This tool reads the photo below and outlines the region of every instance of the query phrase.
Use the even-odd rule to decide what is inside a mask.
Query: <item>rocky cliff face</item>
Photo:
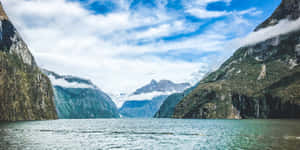
[[[27,120],[32,120],[57,119],[53,97],[53,93],[50,81],[39,69],[36,63],[27,46],[18,33],[12,24],[9,20],[2,7],[0,2],[0,115],[0,120],[10,121]]]
[[[176,105],[173,117],[176,118],[227,118],[231,119],[252,118],[300,118],[300,30],[291,33],[287,33],[253,45],[243,47],[237,50],[232,57],[228,60],[216,71],[212,73],[201,81],[197,88],[188,95],[184,97],[182,101]],[[275,25],[282,19],[286,18],[292,20],[299,18],[300,5],[300,0],[284,0],[270,18],[256,28],[256,31]]]
[[[72,76],[62,76],[50,71],[44,70],[42,71],[49,76],[52,82],[54,91],[56,107],[59,118],[68,119],[91,118],[119,118],[118,110],[115,104],[108,95],[95,86],[91,81],[84,79]]]

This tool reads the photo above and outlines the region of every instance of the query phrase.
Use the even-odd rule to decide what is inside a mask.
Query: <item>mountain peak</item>
[[[279,23],[279,21],[283,19],[294,20],[298,19],[300,16],[300,0],[282,0],[281,4],[278,7],[268,19],[258,26],[255,30],[256,31],[260,30],[260,29],[275,25]]]
[[[151,80],[150,84],[148,84],[136,90],[133,94],[133,95],[137,95],[145,93],[160,92],[165,92],[178,91],[182,91],[186,88],[190,86],[190,84],[188,83],[181,83],[177,84],[172,82],[173,81],[167,80],[161,80],[158,82],[155,80]]]
[[[152,79],[150,83],[152,85],[158,84],[157,83],[157,81],[153,79]]]
[[[0,1],[0,20],[8,20],[8,18],[2,6],[2,4]]]
[[[31,53],[30,52],[28,47],[19,34],[16,29],[13,25],[8,18],[2,5],[0,1],[0,51],[5,52],[6,52],[17,55],[24,63],[29,65],[32,67],[37,67],[36,63]]]

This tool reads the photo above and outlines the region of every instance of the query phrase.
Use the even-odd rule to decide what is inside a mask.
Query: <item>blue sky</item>
[[[132,0],[129,7],[129,11],[133,13],[140,13],[140,9],[148,9],[151,16],[151,9],[155,10],[160,8],[161,3],[165,5],[165,11],[178,15],[173,19],[179,20],[183,20],[192,27],[191,31],[164,35],[155,37],[149,41],[142,39],[127,41],[130,43],[140,45],[145,45],[150,43],[163,41],[166,42],[172,42],[194,37],[205,33],[206,31],[211,29],[214,24],[221,21],[228,22],[232,21],[232,15],[221,15],[213,17],[200,17],[191,13],[187,12],[187,3],[197,3],[196,1],[178,0],[157,1],[153,0]],[[255,27],[269,16],[279,4],[280,0],[242,0],[212,0],[212,2],[204,5],[206,11],[219,12],[235,12],[250,11],[241,17],[251,23],[242,25],[241,29],[238,29],[227,34],[226,40],[230,40],[244,36],[251,32]],[[177,60],[181,60],[190,62],[201,61],[201,57],[206,57],[210,55],[214,56],[221,52],[217,51],[209,52],[193,52],[193,48],[189,49],[183,50],[172,50],[164,52],[147,53],[131,56],[126,56],[122,55],[123,57],[130,58],[148,56],[152,56],[159,57],[163,59]],[[119,5],[119,0],[116,1],[112,0],[69,0],[74,2],[78,1],[87,9],[95,14],[107,15],[111,13],[119,12],[123,12],[122,6]],[[160,23],[142,26],[130,29],[132,31],[146,31],[152,28],[156,28],[163,24],[168,22],[168,21]],[[218,55],[224,55],[223,53]]]
[[[128,93],[153,80],[167,79],[177,82],[190,82],[199,80],[206,72],[216,67],[232,54],[238,47],[242,46],[241,41],[251,33],[257,25],[266,19],[276,8],[281,0],[41,0],[3,0],[3,4],[9,16],[30,48],[38,63],[41,67],[52,70],[58,73],[75,75],[91,79],[99,87],[109,93]]]

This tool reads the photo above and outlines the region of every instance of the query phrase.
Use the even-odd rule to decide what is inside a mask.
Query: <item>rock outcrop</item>
[[[216,71],[212,73],[202,80],[196,88],[190,94],[186,96],[176,105],[173,117],[176,118],[225,118],[232,119],[255,118],[300,118],[300,73],[299,58],[300,30],[283,34],[255,44],[243,47],[237,50],[232,57],[228,60]],[[284,0],[270,18],[256,28],[255,31],[258,31],[268,27],[276,25],[281,19],[295,20],[299,18],[300,10],[300,0]]]
[[[56,119],[57,115],[55,109],[52,87],[49,79],[41,72],[36,63],[27,46],[18,33],[15,28],[6,15],[1,3],[0,4],[0,115],[0,120],[8,121],[31,120],[35,120]]]
[[[57,109],[58,117],[62,119],[76,119],[99,118],[119,118],[119,114],[117,108],[115,104],[107,94],[102,91],[90,81],[82,78],[71,76],[65,76],[59,75],[51,71],[43,70],[44,73],[49,77],[52,82],[54,91],[56,108]]]

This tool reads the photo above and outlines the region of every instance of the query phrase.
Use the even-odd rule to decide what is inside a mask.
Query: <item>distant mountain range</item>
[[[153,117],[160,107],[163,102],[167,97],[169,95],[173,93],[180,92],[189,87],[191,85],[188,83],[180,83],[178,84],[168,80],[162,80],[158,82],[154,80],[153,79],[150,83],[138,89],[134,92],[128,96],[127,96],[125,101],[121,108],[119,109],[119,113],[124,117],[142,118]]]
[[[134,95],[138,95],[147,93],[158,92],[165,92],[178,91],[182,91],[190,85],[189,83],[181,83],[177,84],[172,82],[173,81],[165,80],[160,80],[158,83],[156,80],[152,80],[150,83],[136,90],[133,94]]]
[[[65,76],[59,75],[51,71],[43,70],[43,71],[50,79],[53,85],[57,113],[59,118],[70,118],[74,119],[85,118],[118,118],[119,116],[117,108],[115,104],[108,95],[95,86],[91,81],[77,77],[71,76]]]

